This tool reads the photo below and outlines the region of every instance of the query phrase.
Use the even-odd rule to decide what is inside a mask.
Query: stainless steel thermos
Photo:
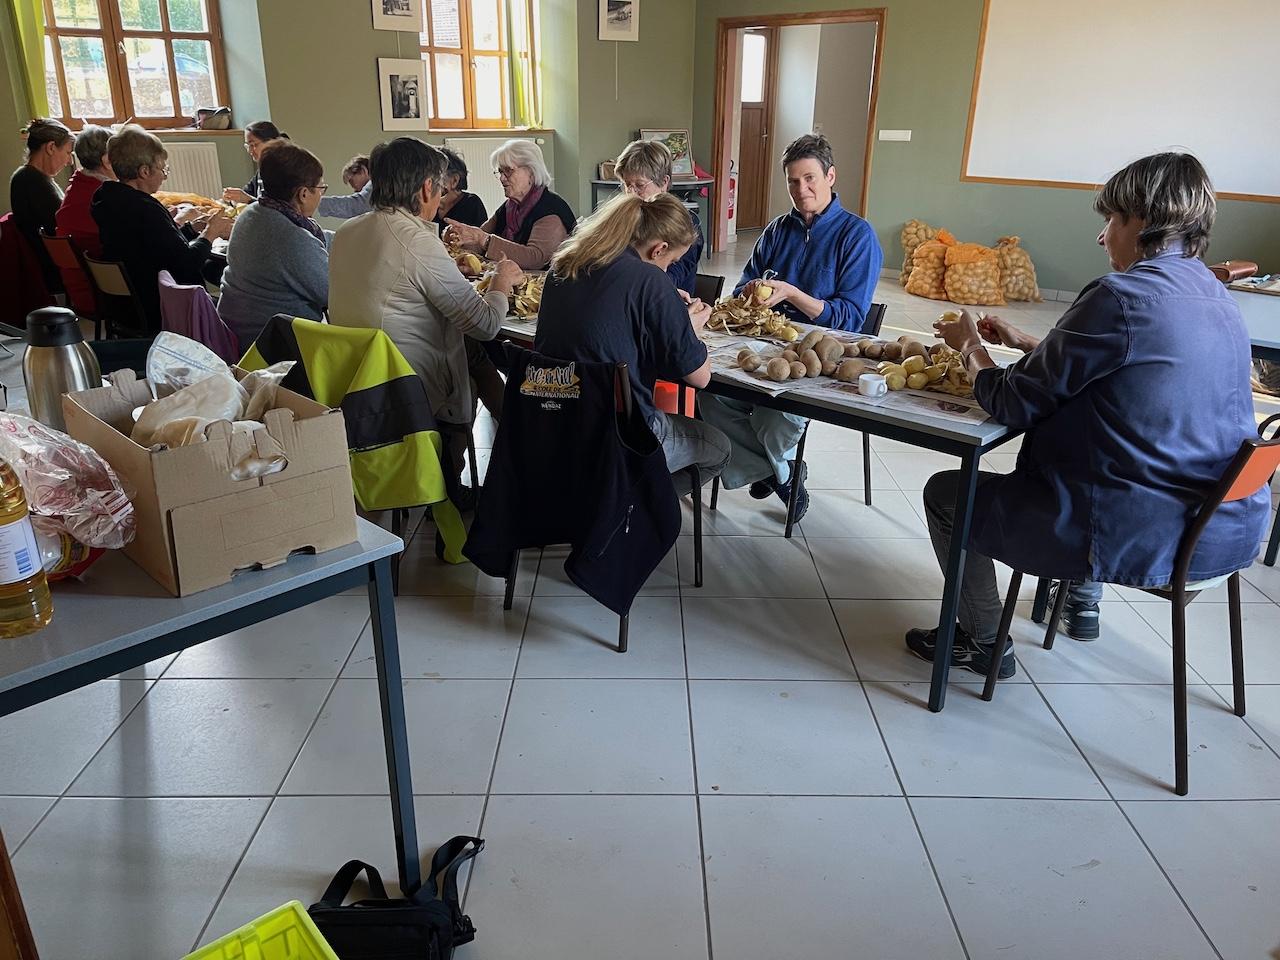
[[[61,399],[63,394],[102,386],[101,370],[95,354],[84,340],[77,316],[72,310],[58,307],[46,307],[31,312],[27,318],[28,345],[23,362],[23,372],[29,409],[33,418],[57,430],[65,430]]]

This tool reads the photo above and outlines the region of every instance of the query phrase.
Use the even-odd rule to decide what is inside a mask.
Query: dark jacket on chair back
[[[507,575],[513,550],[563,543],[573,546],[564,568],[572,581],[618,615],[628,613],[632,600],[677,539],[681,521],[679,505],[663,451],[636,408],[629,419],[616,411],[614,364],[555,361],[530,351],[509,348],[509,371],[503,414],[465,553],[482,571],[501,578]]]
[[[95,192],[90,209],[99,229],[104,259],[122,262],[147,320],[150,333],[161,330],[161,316],[157,277],[161,270],[168,270],[178,284],[203,284],[202,268],[211,251],[210,241],[200,238],[192,240],[176,225],[163,205],[149,194],[117,181],[107,181]]]

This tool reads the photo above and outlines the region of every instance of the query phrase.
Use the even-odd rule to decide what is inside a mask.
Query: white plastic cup
[[[875,398],[885,396],[888,391],[887,383],[883,375],[871,373],[859,375],[858,388],[860,394],[869,398]]]

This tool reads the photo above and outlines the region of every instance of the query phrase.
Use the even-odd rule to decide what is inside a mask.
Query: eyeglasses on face
[[[522,168],[518,166],[500,166],[494,171],[495,175],[501,179],[510,179],[515,172]]]

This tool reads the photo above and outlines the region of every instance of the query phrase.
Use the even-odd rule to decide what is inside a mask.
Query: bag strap
[[[389,899],[378,870],[370,864],[357,860],[350,860],[340,868],[328,886],[319,902],[329,907],[340,907],[348,896],[355,880],[362,871],[366,874],[371,892],[376,899]]]
[[[474,939],[475,929],[469,918],[462,913],[457,888],[457,874],[462,864],[476,856],[484,847],[485,841],[481,838],[460,835],[454,837],[438,848],[433,857],[431,871],[426,883],[415,895],[415,900],[420,895],[434,897],[439,882],[440,897],[450,910],[453,920],[455,945],[462,945]]]

